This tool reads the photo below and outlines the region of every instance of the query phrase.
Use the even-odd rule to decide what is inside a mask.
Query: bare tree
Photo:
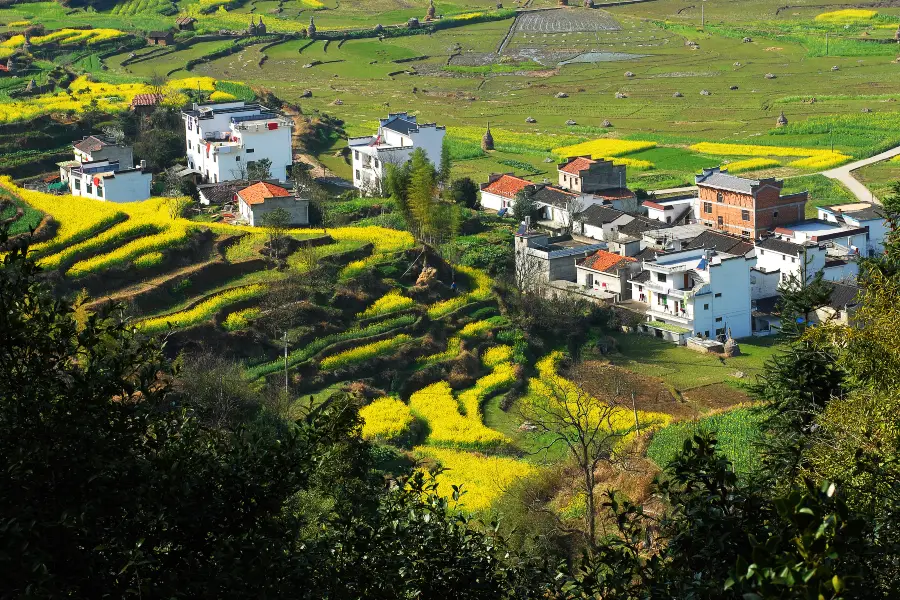
[[[248,180],[248,170],[245,162],[237,162],[234,167],[230,169],[230,172],[233,180],[237,180],[244,181]]]
[[[540,293],[546,280],[544,272],[546,269],[545,262],[530,252],[524,243],[522,244],[517,244],[514,253],[515,262],[514,283],[517,290],[521,293]]]
[[[549,441],[543,450],[562,444],[580,472],[585,500],[585,525],[587,541],[593,546],[596,542],[597,533],[595,488],[597,483],[596,471],[603,464],[623,464],[627,454],[626,439],[635,429],[623,425],[621,415],[624,409],[616,404],[612,398],[606,401],[595,398],[580,386],[563,378],[555,376],[549,379],[541,379],[542,393],[532,394],[520,404],[521,416]]]
[[[167,80],[165,76],[159,73],[152,73],[148,80],[148,84],[153,94],[160,97],[163,96],[167,85]]]
[[[562,220],[563,227],[566,233],[572,233],[576,222],[580,219],[582,213],[586,208],[585,203],[581,197],[574,197],[566,201],[565,205],[560,212]]]

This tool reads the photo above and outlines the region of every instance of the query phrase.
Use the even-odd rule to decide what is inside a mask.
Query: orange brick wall
[[[748,234],[752,237],[759,237],[775,226],[791,224],[803,219],[805,205],[796,198],[781,199],[779,188],[766,186],[758,191],[755,204],[752,195],[705,187],[701,186],[697,187],[700,201],[700,220],[711,221],[713,229],[736,235]],[[712,213],[704,213],[704,205],[708,201],[712,206]],[[742,219],[742,210],[750,211],[748,222]],[[717,201],[718,192],[723,195],[722,202]],[[721,215],[723,222],[722,226],[718,225],[718,219]]]

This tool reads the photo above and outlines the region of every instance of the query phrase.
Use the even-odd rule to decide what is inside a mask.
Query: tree
[[[145,338],[127,323],[95,314],[80,327],[72,317],[72,307],[42,286],[36,266],[21,249],[5,254],[0,271],[0,489],[3,534],[0,539],[0,597],[143,597],[407,598],[544,599],[551,575],[545,562],[519,560],[509,555],[505,539],[475,526],[446,499],[437,497],[423,474],[401,479],[387,489],[374,469],[369,445],[360,437],[361,422],[355,402],[345,394],[334,395],[297,422],[287,423],[257,408],[234,373],[214,360],[187,365],[183,377],[206,377],[207,391],[202,380],[169,383],[179,375],[163,357],[159,340]],[[227,377],[217,382],[214,371]]]
[[[450,195],[454,202],[459,205],[471,209],[477,208],[479,202],[478,193],[478,187],[472,179],[468,177],[454,180],[451,185]]]
[[[622,408],[616,405],[616,398],[607,398],[604,402],[594,397],[579,386],[557,376],[545,377],[540,380],[540,393],[528,395],[520,405],[523,419],[533,425],[547,442],[543,449],[547,450],[556,445],[564,446],[569,457],[578,467],[584,496],[586,540],[592,548],[597,542],[595,496],[597,483],[596,474],[598,467],[604,463],[612,464],[621,462],[625,456],[625,440],[635,429],[621,423]]]
[[[779,284],[778,291],[780,297],[776,307],[781,316],[782,330],[785,334],[792,336],[799,336],[809,326],[810,320],[817,309],[827,305],[830,300],[832,289],[831,284],[824,280],[822,271],[814,275],[807,283],[806,279],[793,274]]]
[[[562,222],[563,228],[566,233],[572,233],[576,222],[581,218],[581,214],[585,208],[584,202],[578,197],[571,197],[566,200],[565,206],[561,212]]]
[[[161,171],[176,163],[184,155],[184,140],[183,133],[178,130],[162,129],[149,129],[141,132],[140,136],[134,147],[135,154],[146,161],[149,167],[155,172]]]
[[[527,186],[516,194],[512,206],[512,212],[515,219],[520,222],[524,221],[526,217],[532,217],[536,209],[536,204],[533,199],[534,188],[531,186]]]
[[[275,261],[278,262],[286,237],[286,232],[290,224],[291,217],[289,212],[283,208],[279,207],[263,214],[261,219],[261,223],[266,230],[269,248]]]
[[[172,220],[175,220],[184,216],[185,213],[192,204],[190,198],[183,196],[174,196],[166,198],[166,204],[169,215]]]
[[[272,164],[270,159],[265,158],[255,161],[251,161],[247,163],[247,169],[246,173],[247,179],[251,182],[272,179],[271,166]]]
[[[408,198],[408,194],[411,177],[411,165],[408,161],[401,164],[392,163],[385,161],[386,173],[383,186],[384,188],[383,192],[388,196],[393,199],[399,211],[403,214],[407,221],[410,221],[411,216]]]
[[[445,137],[441,147],[440,161],[438,171],[438,182],[441,188],[444,189],[450,184],[451,172],[451,159],[449,145]]]
[[[167,84],[167,80],[165,76],[157,72],[153,72],[148,79],[148,84],[153,94],[161,97],[165,92]]]

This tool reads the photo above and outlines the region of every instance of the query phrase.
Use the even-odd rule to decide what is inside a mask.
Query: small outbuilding
[[[292,192],[280,186],[267,182],[259,182],[238,191],[235,196],[241,218],[251,226],[261,226],[264,215],[277,209],[284,209],[290,216],[290,225],[305,225],[309,223],[309,204],[307,200],[296,197]]]
[[[174,44],[174,36],[172,31],[152,31],[148,34],[147,39],[150,45],[168,46]]]
[[[183,31],[193,31],[195,28],[195,24],[197,21],[194,17],[188,16],[181,16],[176,21],[176,26],[178,30]]]

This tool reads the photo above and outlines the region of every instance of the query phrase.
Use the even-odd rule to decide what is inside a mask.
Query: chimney
[[[141,171],[145,171],[147,169],[147,165],[146,160],[140,160],[139,165]]]

